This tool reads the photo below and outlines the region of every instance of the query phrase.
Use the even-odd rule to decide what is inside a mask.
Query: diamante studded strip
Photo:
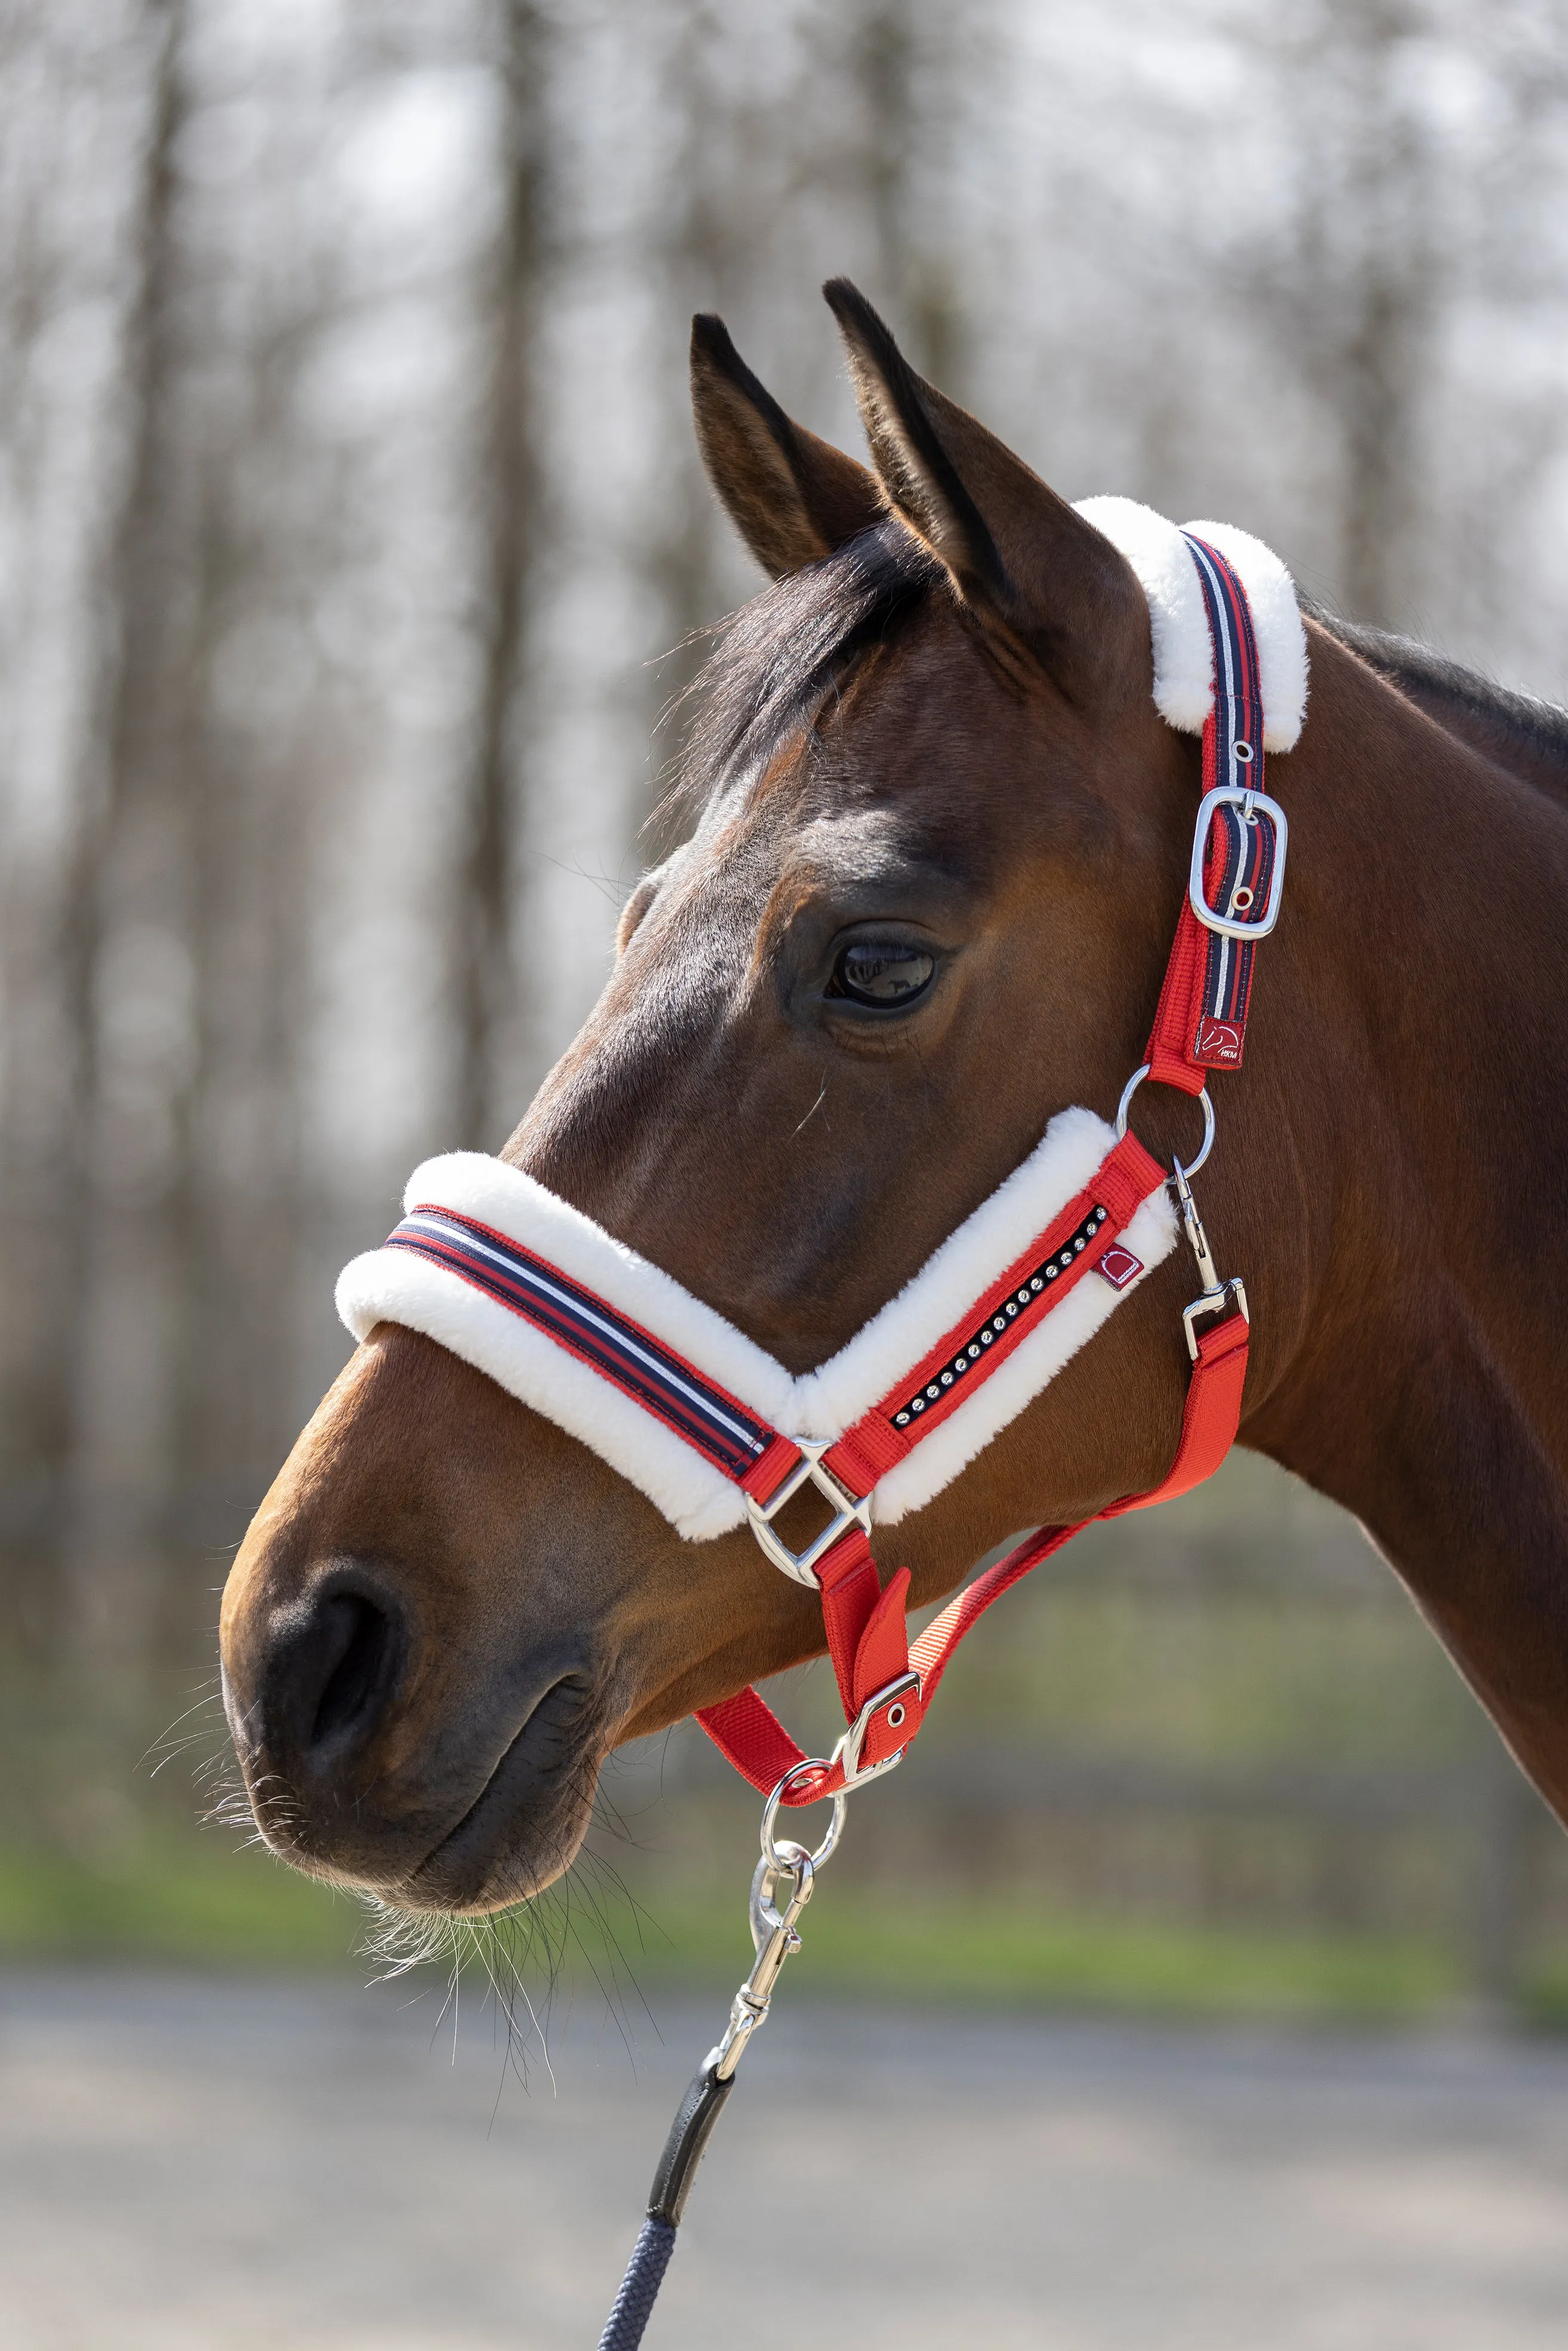
[[[1016,1290],[964,1336],[947,1362],[919,1386],[908,1392],[888,1416],[896,1429],[907,1429],[988,1359],[988,1351],[1005,1339],[1020,1317],[1029,1318],[1030,1308],[1053,1303],[1052,1287],[1071,1271],[1105,1224],[1110,1211],[1098,1203],[1061,1243],[1020,1278]]]
[[[942,1425],[998,1364],[1008,1359],[1110,1249],[1146,1199],[1162,1187],[1163,1172],[1131,1133],[1115,1144],[1086,1188],[1069,1201],[1047,1228],[911,1371],[847,1432],[827,1456],[827,1467],[855,1492],[867,1492],[936,1426]]]

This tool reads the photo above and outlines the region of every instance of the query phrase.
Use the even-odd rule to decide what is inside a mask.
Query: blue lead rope
[[[637,2351],[675,2245],[675,2225],[651,2212],[644,2220],[616,2299],[601,2337],[599,2351]]]
[[[599,2351],[637,2351],[671,2259],[690,2186],[715,2124],[734,2085],[734,2074],[721,2080],[714,2070],[716,2052],[694,2076],[678,2109],[655,2172],[644,2220],[616,2299],[600,2340]]]

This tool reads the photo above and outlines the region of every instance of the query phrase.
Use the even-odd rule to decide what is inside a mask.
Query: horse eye
[[[904,943],[856,942],[844,948],[837,958],[828,993],[884,1008],[907,1003],[926,988],[935,972],[935,959],[929,953]]]

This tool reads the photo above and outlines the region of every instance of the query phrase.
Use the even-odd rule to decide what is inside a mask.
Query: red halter
[[[1038,1334],[1040,1343],[988,1397],[991,1432],[1026,1401],[1046,1353],[1062,1362],[1114,1302],[1085,1296],[1059,1322],[1064,1301],[1094,1276],[1120,1293],[1146,1270],[1135,1250],[1169,1248],[1169,1215],[1149,1221],[1155,1196],[1170,1183],[1205,1286],[1183,1316],[1193,1367],[1176,1459],[1156,1489],[1114,1503],[1103,1517],[1182,1494],[1218,1468],[1239,1427],[1249,1341],[1244,1288],[1218,1278],[1187,1179],[1206,1162],[1215,1133],[1206,1073],[1241,1065],[1256,944],[1274,927],[1283,879],[1287,820],[1262,790],[1264,733],[1258,653],[1247,597],[1230,563],[1207,540],[1187,532],[1212,640],[1215,687],[1203,736],[1203,781],[1188,884],[1145,1061],[1124,1090],[1113,1144],[1074,1196],[1016,1194],[1051,1219],[1040,1232],[1018,1220],[1002,1228],[1022,1253],[996,1271],[1000,1250],[967,1261],[988,1288],[866,1409],[896,1355],[882,1355],[849,1406],[812,1418],[783,1367],[521,1172],[476,1160],[487,1183],[477,1193],[438,1174],[465,1162],[432,1162],[438,1196],[410,1194],[409,1212],[383,1250],[346,1270],[339,1301],[358,1333],[383,1316],[410,1321],[506,1380],[507,1366],[487,1346],[532,1351],[512,1388],[601,1450],[690,1532],[691,1479],[718,1513],[702,1530],[736,1524],[741,1502],[762,1550],[785,1573],[818,1592],[847,1727],[831,1760],[808,1759],[752,1688],[698,1713],[705,1730],[774,1808],[837,1796],[896,1763],[919,1729],[955,1648],[999,1594],[1081,1530],[1042,1529],[960,1593],[911,1647],[905,1624],[906,1569],[882,1589],[870,1542],[873,1493],[941,1429]],[[1206,1132],[1197,1157],[1167,1177],[1126,1126],[1132,1095],[1146,1078],[1197,1097]],[[810,1483],[830,1507],[830,1520],[800,1553],[785,1544],[775,1523],[785,1504]],[[913,1468],[946,1483],[970,1456],[973,1411]],[[638,1456],[656,1440],[685,1479],[684,1505]],[[821,1443],[779,1430],[794,1410],[793,1427],[835,1426],[843,1433]],[[488,1318],[492,1341],[463,1340],[462,1316]],[[673,1347],[672,1294],[696,1336]],[[937,1285],[945,1315],[964,1290]],[[691,1359],[706,1351],[724,1379]],[[641,1268],[630,1290],[616,1269]]]
[[[1211,1475],[1228,1451],[1239,1427],[1250,1333],[1243,1284],[1218,1281],[1186,1178],[1207,1157],[1214,1132],[1206,1089],[1207,1071],[1241,1066],[1256,943],[1274,927],[1281,900],[1288,831],[1284,811],[1263,793],[1263,714],[1257,649],[1248,600],[1233,568],[1211,545],[1186,533],[1203,590],[1215,655],[1215,695],[1203,734],[1203,785],[1189,880],[1144,1064],[1124,1092],[1117,1123],[1124,1137],[1090,1189],[1111,1207],[1113,1233],[1126,1220],[1106,1197],[1114,1181],[1130,1177],[1136,1199],[1147,1193],[1148,1155],[1124,1130],[1130,1096],[1145,1077],[1202,1098],[1206,1112],[1205,1144],[1191,1169],[1176,1163],[1177,1201],[1206,1287],[1184,1315],[1192,1368],[1178,1448],[1168,1474],[1152,1491],[1122,1499],[1096,1516],[1112,1517],[1182,1495]],[[909,1571],[900,1568],[883,1590],[870,1546],[864,1500],[886,1464],[874,1458],[862,1425],[817,1458],[765,1457],[747,1479],[755,1529],[776,1562],[778,1538],[765,1523],[809,1478],[835,1507],[836,1518],[791,1569],[808,1567],[821,1589],[824,1625],[847,1727],[831,1761],[808,1759],[752,1687],[696,1715],[705,1730],[751,1785],[791,1807],[850,1789],[898,1763],[920,1728],[954,1651],[997,1598],[1092,1521],[1040,1529],[976,1580],[910,1646],[905,1614]],[[981,1318],[1009,1298],[1017,1267],[977,1310]],[[1114,1247],[1082,1263],[1115,1280]],[[1057,1227],[1069,1230],[1080,1200],[1063,1211]],[[973,1375],[986,1377],[996,1357],[977,1363]],[[918,1387],[930,1367],[922,1364],[908,1384]]]

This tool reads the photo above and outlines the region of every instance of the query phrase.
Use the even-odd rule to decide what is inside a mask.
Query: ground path
[[[698,2188],[647,2351],[762,2351],[841,2343],[882,2351],[1558,2351],[1568,2333],[1568,2051],[1549,2043],[1200,2032],[819,2007],[786,1982],[780,2008],[755,2048]],[[28,1975],[0,1977],[0,2341],[21,2351],[591,2351],[679,2085],[717,2023],[713,2004],[659,2003],[664,2045],[641,2023],[635,2076],[615,2028],[579,2010],[551,2040],[559,2087],[518,2088],[476,2012],[433,2044],[434,2003],[392,1989]]]

